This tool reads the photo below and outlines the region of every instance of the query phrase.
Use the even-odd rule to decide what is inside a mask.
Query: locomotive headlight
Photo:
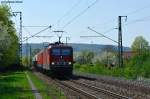
[[[69,62],[67,63],[70,65],[73,63]]]
[[[56,63],[53,62],[50,64],[54,65]]]

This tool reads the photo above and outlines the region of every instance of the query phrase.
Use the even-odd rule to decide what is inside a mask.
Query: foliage
[[[102,53],[100,57],[100,61],[103,65],[108,66],[114,62],[115,62],[115,54],[113,52],[109,52],[106,51],[102,52]]]
[[[94,58],[94,52],[89,51],[85,50],[81,52],[77,58],[76,61],[81,64],[90,63],[88,64],[92,63],[92,59]]]
[[[132,49],[133,51],[137,51],[144,50],[144,51],[148,49],[148,41],[145,40],[147,39],[143,38],[145,37],[140,36],[136,37],[132,45]]]
[[[124,77],[130,79],[135,79],[142,76],[142,77],[149,78],[150,78],[150,49],[148,47],[148,42],[141,36],[137,36],[135,40],[132,45],[132,50],[138,53],[133,56],[133,57],[128,60],[124,60],[124,67],[120,68],[118,67],[114,67],[106,66],[105,64],[109,61],[113,60],[113,56],[115,55],[115,52],[113,53],[112,49],[109,48],[109,46],[104,49],[103,54],[100,55],[102,56],[99,56],[101,60],[99,60],[97,59],[93,65],[91,65],[87,63],[81,64],[77,64],[77,62],[74,66],[74,69],[77,71],[91,73],[105,75],[121,77]]]
[[[129,62],[124,65],[126,66],[122,68],[116,67],[109,68],[104,66],[100,61],[98,61],[93,65],[88,64],[84,64],[80,65],[81,64],[76,64],[74,65],[74,69],[77,71],[91,73],[104,75],[115,76],[120,77],[124,77],[130,79],[136,79],[136,78],[141,76],[146,78],[150,78],[150,52],[148,52],[144,54],[139,56],[139,55],[134,56]]]
[[[28,67],[30,64],[30,58],[28,57],[22,57],[22,65]]]
[[[18,39],[16,35],[16,31],[14,27],[14,25],[11,19],[11,14],[9,8],[6,6],[4,6],[0,5],[0,42],[1,40],[0,45],[0,66],[6,67],[7,67],[13,64],[17,64],[19,62],[18,57]],[[1,68],[3,67],[0,67]]]

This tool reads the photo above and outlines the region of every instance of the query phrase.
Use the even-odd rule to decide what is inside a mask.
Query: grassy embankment
[[[0,73],[0,99],[34,99],[34,96],[32,92],[29,84],[25,74],[24,72],[10,72],[8,73]]]
[[[57,89],[58,88],[54,85],[49,85],[45,82],[44,82],[41,80],[31,72],[27,72],[31,78],[33,82],[36,87],[40,92],[43,98],[44,99],[54,99],[51,97],[55,97],[57,99],[66,99],[62,91],[61,93],[61,90]]]
[[[118,77],[122,77],[130,79],[136,79],[137,77],[141,77],[150,78],[150,54],[146,54],[148,55],[136,56],[129,60],[124,63],[124,67],[120,68],[118,67],[108,68],[103,65],[104,64],[99,63],[93,64],[95,65],[83,64],[84,65],[76,64],[74,66],[74,70],[79,71],[77,72],[90,73],[95,74],[106,75]]]

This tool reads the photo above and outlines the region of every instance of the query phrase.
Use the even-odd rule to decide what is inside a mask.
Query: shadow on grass
[[[13,93],[17,90],[21,90],[21,88],[17,87],[13,87],[13,84],[12,83],[16,82],[21,78],[23,77],[20,77],[14,75],[17,73],[12,73],[8,72],[10,73],[4,73],[0,74],[0,93],[4,93],[11,92]]]

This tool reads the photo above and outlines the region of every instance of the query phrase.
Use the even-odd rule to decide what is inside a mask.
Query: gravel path
[[[34,92],[35,98],[36,99],[42,99],[42,97],[37,89],[34,85],[31,79],[27,73],[28,72],[25,72],[26,76],[31,87],[33,94]]]

